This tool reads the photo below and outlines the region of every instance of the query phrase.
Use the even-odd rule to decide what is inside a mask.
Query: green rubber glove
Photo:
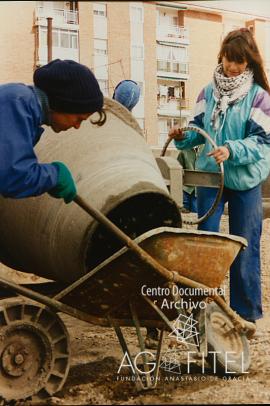
[[[60,162],[53,162],[52,165],[53,165],[57,168],[58,172],[58,181],[56,186],[52,189],[47,192],[52,196],[56,198],[60,198],[64,199],[65,203],[69,203],[72,202],[75,197],[77,193],[77,191],[76,186],[71,173],[67,166],[64,163]]]

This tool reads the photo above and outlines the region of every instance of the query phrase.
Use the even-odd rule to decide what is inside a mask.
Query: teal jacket
[[[225,114],[221,116],[219,128],[215,131],[211,125],[211,118],[215,105],[215,101],[213,95],[213,85],[211,83],[203,89],[197,99],[194,118],[189,124],[194,125],[206,131],[215,142],[219,146],[227,145],[230,151],[230,156],[228,160],[224,162],[224,168],[225,176],[224,183],[226,187],[235,190],[247,190],[256,186],[266,179],[270,170],[270,95],[258,85],[254,84],[245,98],[234,104],[229,106]],[[220,171],[213,157],[208,157],[206,154],[212,150],[212,146],[204,137],[193,131],[185,132],[185,139],[181,141],[175,141],[175,144],[178,149],[189,149],[197,145],[205,144],[196,163],[196,169],[213,172]]]

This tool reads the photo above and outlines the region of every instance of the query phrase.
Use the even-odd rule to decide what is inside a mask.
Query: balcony
[[[164,24],[157,26],[157,41],[173,43],[184,44],[188,45],[190,43],[189,40],[189,32],[187,28],[178,26],[172,26],[174,25],[169,26]]]
[[[57,47],[52,47],[52,59],[58,59],[56,58],[63,59],[68,59],[73,60],[77,62],[79,62],[79,54],[78,49],[67,48]],[[41,66],[47,64],[48,62],[48,51],[46,46],[43,46],[38,48],[38,57],[36,61],[37,66]]]
[[[36,10],[36,23],[39,25],[47,25],[47,21],[46,18],[48,17],[52,17],[53,19],[53,25],[63,26],[70,25],[78,25],[78,12],[76,11],[72,11],[61,9],[54,9],[47,7],[37,7]]]
[[[171,97],[167,98],[163,96],[158,96],[158,114],[162,116],[177,117],[181,116],[180,115],[180,111],[181,111],[181,115],[182,117],[186,117],[190,115],[190,112],[189,99],[182,98],[178,97]]]
[[[179,79],[183,78],[184,79],[188,79],[189,75],[189,66],[188,62],[180,61],[162,60],[158,59],[160,60],[157,60],[157,76],[162,77],[174,78]]]

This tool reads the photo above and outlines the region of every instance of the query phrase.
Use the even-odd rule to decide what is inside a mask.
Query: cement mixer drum
[[[179,227],[181,223],[181,217],[177,206],[170,196],[150,148],[147,144],[137,122],[129,111],[113,100],[105,99],[105,108],[107,119],[105,124],[99,128],[88,121],[84,122],[79,130],[72,129],[57,135],[50,128],[46,130],[36,148],[36,152],[40,162],[62,161],[69,167],[75,179],[79,193],[87,201],[106,215],[133,239],[149,230],[162,226]],[[67,282],[74,281],[119,249],[121,245],[116,238],[105,230],[73,203],[67,205],[62,201],[45,194],[38,197],[23,199],[9,199],[0,197],[0,233],[1,261],[15,269],[36,274],[51,279]]]

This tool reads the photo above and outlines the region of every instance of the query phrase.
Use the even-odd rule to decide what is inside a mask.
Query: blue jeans
[[[183,204],[184,208],[190,211],[190,212],[197,213],[197,199],[195,195],[195,192],[193,192],[190,194],[184,191],[183,194]]]
[[[254,321],[262,317],[261,286],[260,257],[260,242],[262,227],[262,209],[261,184],[247,191],[236,191],[225,188],[220,202],[215,212],[205,221],[199,225],[198,229],[208,231],[219,231],[220,220],[224,210],[224,204],[228,201],[229,227],[229,233],[246,238],[248,242],[248,247],[240,252],[231,266],[230,271],[230,306],[243,318],[250,321]],[[212,188],[198,187],[197,190],[198,215],[200,217],[205,214],[212,204],[218,190]]]

